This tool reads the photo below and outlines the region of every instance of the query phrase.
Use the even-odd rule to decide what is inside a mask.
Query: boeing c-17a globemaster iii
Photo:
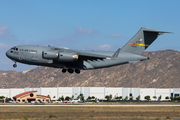
[[[119,48],[118,50],[114,52],[106,51],[93,51],[77,50],[60,48],[48,46],[42,46],[24,45],[20,45],[13,47],[9,50],[6,52],[6,56],[15,62],[16,63],[12,66],[17,68],[16,62],[32,65],[49,66],[47,67],[61,68],[64,74],[67,70],[69,73],[73,73],[75,71],[78,75],[80,72],[80,70],[85,70],[102,68],[131,63],[137,62],[149,59],[150,58],[141,55],[143,51],[149,47],[150,45],[158,36],[169,32],[165,32],[150,28],[142,27],[132,39],[122,47],[122,49]]]

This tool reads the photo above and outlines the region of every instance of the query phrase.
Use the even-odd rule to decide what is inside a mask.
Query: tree
[[[119,100],[123,99],[122,98],[122,96],[119,96]]]
[[[65,100],[69,101],[71,99],[68,95],[67,97],[66,95]]]
[[[147,101],[150,101],[151,100],[149,95],[144,97]]]
[[[112,95],[111,93],[109,97],[110,99],[111,101],[112,99]]]
[[[95,96],[92,96],[92,99],[95,99]]]
[[[178,100],[178,96],[179,97],[176,93],[174,99],[177,100]]]
[[[165,99],[169,99],[169,96],[166,96]]]
[[[82,95],[81,98],[82,101],[84,101],[84,95]]]
[[[7,97],[6,98],[6,102],[12,101],[12,99]]]
[[[140,99],[140,94],[137,98],[136,96],[136,100],[139,101]]]
[[[177,100],[180,101],[180,97],[177,97]]]
[[[107,94],[105,97],[109,102],[110,98]]]
[[[57,98],[55,96],[52,98]]]
[[[90,96],[88,98],[89,100],[92,99]]]
[[[78,99],[82,98],[80,97],[82,96],[78,95]]]
[[[71,100],[74,100],[74,95],[72,95]]]
[[[155,99],[157,99],[157,97],[155,96],[152,97]]]
[[[59,97],[58,100],[59,102],[61,99],[61,97]]]
[[[160,101],[162,97],[161,98],[161,94],[159,97],[159,101]]]
[[[170,97],[171,101],[175,98],[173,96]]]
[[[127,97],[126,95],[125,100],[128,100],[128,96]]]
[[[0,96],[0,99],[4,99],[5,97],[4,96]]]
[[[62,94],[61,100],[64,101],[64,96]]]

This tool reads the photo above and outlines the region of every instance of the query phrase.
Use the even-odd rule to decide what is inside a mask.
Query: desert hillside
[[[157,88],[180,88],[180,52],[172,50],[166,50],[162,51],[144,52],[143,55],[148,57],[151,59],[137,63],[128,64],[107,68],[92,70],[85,70],[78,74],[62,73],[60,69],[55,68],[43,67],[38,67],[34,69],[27,71],[20,72],[14,71],[0,71],[0,88],[13,88],[36,87],[73,87],[77,86],[92,87],[126,87]]]

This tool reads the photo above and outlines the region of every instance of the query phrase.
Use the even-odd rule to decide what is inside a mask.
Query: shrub
[[[28,120],[28,116],[25,116],[24,119],[27,120]]]
[[[122,96],[118,96],[120,97],[115,97],[115,99],[117,99],[121,100],[122,98]]]
[[[49,118],[52,118],[54,116],[51,114],[50,113]]]
[[[166,119],[171,119],[171,117],[169,116],[167,116]]]

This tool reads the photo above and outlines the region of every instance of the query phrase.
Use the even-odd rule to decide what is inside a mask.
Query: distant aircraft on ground
[[[16,62],[18,62],[31,65],[36,65],[52,67],[57,68],[62,68],[62,72],[65,73],[67,70],[69,73],[73,73],[75,71],[78,75],[80,72],[80,70],[85,70],[102,68],[131,63],[137,62],[149,59],[148,57],[142,56],[141,57],[142,52],[150,46],[150,45],[158,36],[170,32],[165,32],[150,28],[144,27],[142,27],[133,38],[129,40],[129,42],[124,45],[122,49],[119,48],[118,50],[114,52],[106,51],[92,51],[78,50],[59,48],[48,46],[41,46],[25,45],[21,45],[13,47],[9,50],[6,52],[6,56],[15,62],[16,63],[12,66],[17,68]]]

